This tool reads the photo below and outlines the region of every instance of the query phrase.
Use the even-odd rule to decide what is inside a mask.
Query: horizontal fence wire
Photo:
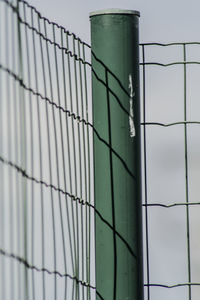
[[[97,299],[103,299],[95,284],[95,243],[94,220],[97,216],[121,241],[131,255],[135,257],[134,251],[123,236],[106,219],[95,207],[94,196],[93,134],[100,140],[119,161],[134,181],[135,177],[122,157],[100,135],[93,125],[92,113],[91,72],[113,97],[125,114],[129,115],[119,98],[103,79],[98,77],[90,62],[91,54],[114,80],[129,99],[129,93],[112,71],[91,51],[91,47],[61,26],[44,17],[33,6],[22,0],[16,1],[0,0],[0,93],[1,97],[0,122],[0,188],[1,192],[0,207],[0,299]],[[199,224],[197,214],[200,203],[197,198],[198,186],[198,163],[197,150],[200,145],[194,138],[199,135],[198,100],[198,66],[200,62],[198,54],[199,42],[183,43],[146,43],[140,45],[140,60],[142,103],[141,123],[143,154],[142,168],[143,174],[143,208],[145,300],[170,299],[190,300],[198,298],[200,282],[198,268],[198,257],[196,249],[200,248],[196,234]]]

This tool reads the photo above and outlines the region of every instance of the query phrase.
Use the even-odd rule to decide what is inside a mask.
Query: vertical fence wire
[[[27,131],[26,124],[27,126],[26,109],[25,92],[22,86],[19,86],[19,124],[21,144],[20,145],[20,164],[22,169],[26,169],[27,165]],[[27,260],[28,251],[27,238],[27,203],[26,199],[27,195],[27,184],[25,178],[21,178],[21,211],[22,229],[21,238],[22,236],[21,251],[21,255]],[[23,78],[24,76],[23,50],[22,41],[22,36],[21,27],[19,22],[17,22],[18,55],[19,65],[19,69],[18,71],[19,77]],[[28,298],[28,271],[26,267],[27,266],[23,266],[23,279],[22,283],[23,289],[24,298]],[[19,3],[17,0],[17,16],[19,13]]]
[[[184,128],[184,139],[185,159],[185,183],[186,203],[188,204],[189,202],[189,187],[188,168],[188,141],[187,122],[187,65],[185,64],[183,65],[184,69],[184,123],[185,121]],[[189,209],[189,205],[187,205],[186,206],[186,216],[187,236],[187,245],[188,273],[188,283],[191,283],[191,263],[190,244],[190,226]],[[185,62],[187,61],[186,52],[186,46],[187,45],[183,44],[183,61]],[[189,300],[191,300],[191,285],[189,285],[188,288],[188,294]]]
[[[13,213],[13,192],[11,188],[9,197],[10,203],[9,202],[10,212],[10,233],[9,231],[10,239],[10,246],[13,252],[13,230],[12,232],[13,224],[13,217],[12,219]],[[9,12],[5,7],[5,35],[6,37],[5,42],[6,52],[8,52],[10,47],[9,32],[10,23],[9,20]],[[8,75],[7,74],[6,83],[6,88],[8,97],[7,108],[7,112],[5,113],[9,114],[10,111],[11,113],[11,107],[10,98],[11,100],[10,93],[10,79]],[[10,275],[11,287],[14,283],[13,270],[13,263],[14,262],[10,261]],[[8,170],[8,179],[11,185],[12,187],[13,185],[13,179],[12,174],[13,174],[12,170]],[[11,136],[11,127],[10,125],[11,119],[7,119],[7,123],[6,125],[8,129],[8,135]],[[8,143],[8,159],[11,160],[11,155],[12,141],[10,141],[10,146]],[[10,65],[10,58],[7,54],[6,59],[6,63],[9,67]],[[11,299],[13,296],[13,292],[11,289],[11,295],[10,293]]]
[[[2,277],[1,286],[1,298],[4,299],[5,299],[5,276],[4,278],[5,270],[5,261],[1,256],[1,279]],[[1,242],[1,247],[5,247],[4,238],[4,200],[3,202],[1,198],[1,238],[0,236]],[[1,153],[3,153],[3,128],[4,130],[3,121],[3,112],[1,108],[0,113],[0,134],[1,138],[0,149]],[[1,194],[4,199],[4,169],[1,164],[1,178],[0,182]],[[2,102],[3,96],[3,91],[4,93],[3,84],[3,77],[1,72],[0,74],[0,91],[1,105],[3,108],[3,100]],[[2,60],[3,55],[2,51],[3,52],[1,48],[0,51],[0,59]],[[1,37],[2,40],[2,31],[0,31]],[[2,27],[2,21],[1,23],[1,29]]]
[[[149,246],[148,227],[148,208],[147,204],[148,204],[147,184],[147,151],[146,146],[147,148],[146,141],[146,128],[145,124],[146,120],[146,97],[145,91],[146,93],[145,84],[146,84],[145,77],[145,47],[146,46],[142,45],[142,74],[143,94],[143,120],[144,124],[143,129],[143,152],[144,150],[143,157],[144,165],[143,169],[144,175],[144,192],[145,212],[145,234],[146,240],[145,238],[146,250],[146,268],[147,288],[147,300],[150,300],[150,289],[149,285],[150,281],[149,260]]]
[[[86,200],[87,198],[90,204],[91,202],[91,192],[90,188],[91,184],[90,180],[91,176],[90,174],[91,170],[90,161],[91,157],[90,152],[90,138],[89,127],[87,127],[85,132],[87,144],[86,146],[86,150],[87,154],[86,153],[87,159],[86,159],[88,166],[87,164],[88,181],[86,181]],[[88,282],[90,282],[90,248],[91,244],[90,239],[90,235],[87,234],[86,239],[86,272],[87,276],[86,277]],[[86,120],[86,122],[89,122],[88,115],[88,109],[89,111],[88,103],[88,99],[87,78],[87,72],[85,64],[84,67],[83,73],[84,81],[84,85],[86,105],[85,106],[85,113],[84,117]],[[90,211],[86,205],[85,207],[85,222],[86,232],[88,232],[88,228],[90,228],[91,224],[91,215]],[[85,49],[83,45],[82,46],[83,58],[84,62],[86,58],[85,55]],[[87,289],[87,296],[90,300],[91,293],[90,295],[90,289]],[[87,180],[87,177],[85,173],[85,177]]]
[[[42,180],[43,176],[43,166],[42,159],[43,161],[42,147],[41,118],[40,105],[39,98],[37,95],[37,122],[36,120],[37,125],[37,129],[38,135],[37,133],[38,138],[39,152],[39,172],[40,180]],[[45,242],[44,229],[44,200],[43,187],[44,186],[40,185],[40,196],[41,202],[40,200],[41,210],[40,209],[41,217],[41,228],[42,232],[41,236],[42,254],[41,252],[42,260],[42,268],[44,268],[45,264],[45,257],[44,250],[45,252],[44,246]],[[37,63],[36,44],[34,32],[32,32],[32,36],[34,59],[34,68],[35,66],[34,74],[34,78],[36,90],[38,90],[38,72],[37,68],[38,62]],[[46,299],[45,292],[45,275],[43,272],[42,277],[42,290],[43,298]],[[33,28],[35,26],[34,21],[33,11],[31,11],[31,24]]]

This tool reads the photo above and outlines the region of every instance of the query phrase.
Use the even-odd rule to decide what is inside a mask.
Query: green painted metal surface
[[[143,300],[142,247],[141,192],[140,134],[139,73],[139,54],[138,27],[139,19],[138,12],[115,11],[109,10],[102,13],[92,13],[90,17],[91,23],[92,57],[93,74],[92,78],[94,127],[104,141],[100,140],[95,133],[94,138],[95,186],[95,205],[103,219],[96,213],[96,280],[97,290],[105,300]]]

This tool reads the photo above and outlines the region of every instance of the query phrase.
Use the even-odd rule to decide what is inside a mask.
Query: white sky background
[[[34,5],[46,16],[64,26],[69,30],[75,32],[78,36],[86,41],[90,42],[90,32],[89,13],[98,9],[115,8],[122,8],[126,9],[139,10],[141,14],[140,23],[140,42],[147,42],[156,41],[163,42],[174,41],[197,40],[199,36],[199,26],[200,28],[199,11],[200,5],[198,0],[193,0],[189,1],[185,0],[171,0],[167,1],[153,0],[149,1],[145,0],[137,0],[133,1],[129,0],[83,0],[85,1],[77,0],[70,1],[64,0],[55,1],[51,0],[31,0],[28,2]]]
[[[158,0],[149,1],[145,0],[130,1],[126,0],[81,0],[70,1],[64,0],[57,1],[53,0],[29,0],[29,3],[36,7],[43,15],[61,25],[78,36],[83,40],[90,43],[90,30],[89,13],[98,9],[117,8],[139,10],[141,14],[140,21],[140,42],[157,42],[166,43],[171,42],[200,41],[200,20],[199,16],[200,2],[196,0],[170,0],[166,1]],[[150,281],[154,283],[174,284],[187,282],[185,214],[184,207],[167,210],[160,208],[153,208],[150,220],[150,248],[151,252]],[[176,202],[185,202],[184,177],[183,127],[170,127],[170,129],[156,128],[154,127],[151,132],[151,141],[149,141],[149,170],[152,174],[149,180],[149,201],[169,203]],[[183,120],[183,67],[179,68],[161,69],[152,68],[147,75],[147,98],[148,120],[170,122]],[[198,201],[199,187],[198,181],[200,164],[198,155],[200,148],[198,127],[191,132],[190,145],[190,165],[189,170],[190,176],[190,199],[193,203]],[[192,211],[191,233],[192,249],[192,282],[200,282],[199,261],[198,256],[200,245],[195,234],[200,226],[198,219],[198,209],[194,207]],[[183,61],[182,48],[152,49],[147,50],[147,60],[167,62],[179,60]],[[195,72],[196,77],[188,77],[188,94],[191,98],[191,108],[187,119],[194,120],[200,120],[198,113],[200,106],[198,102],[198,82],[199,70],[190,68]],[[152,288],[150,300],[170,299],[181,300],[188,300],[187,288],[168,289]],[[198,53],[200,46],[193,51],[188,50],[189,60],[200,60]],[[192,300],[199,300],[199,289],[197,286],[192,295]]]

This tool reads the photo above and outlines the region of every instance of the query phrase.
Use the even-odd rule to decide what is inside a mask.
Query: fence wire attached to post
[[[123,170],[134,179],[134,174],[124,159],[112,145],[106,141],[92,123],[91,71],[99,82],[112,96],[121,110],[129,117],[129,111],[124,107],[119,98],[103,78],[99,78],[90,62],[91,47],[61,26],[44,17],[32,6],[22,0],[16,1],[0,0],[2,14],[0,34],[1,41],[0,60],[1,110],[0,116],[1,128],[0,136],[1,140],[0,155],[1,171],[1,242],[0,247],[1,299],[13,299],[13,295],[18,299],[98,299],[104,299],[96,287],[95,276],[95,246],[94,215],[98,218],[113,235],[119,240],[130,256],[134,258],[134,252],[127,238],[95,207],[94,196],[93,135],[108,149],[113,159],[117,160]],[[129,91],[122,86],[118,78],[92,53],[96,61],[114,78],[129,99]]]

